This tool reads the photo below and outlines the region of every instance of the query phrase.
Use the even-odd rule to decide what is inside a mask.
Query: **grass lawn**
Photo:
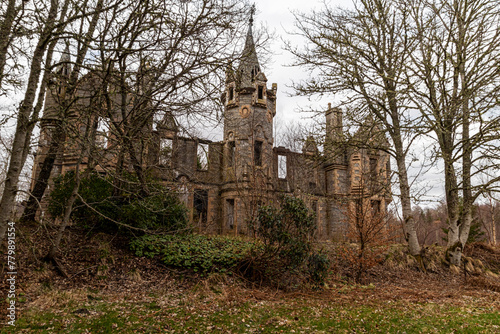
[[[157,291],[146,295],[102,293],[90,290],[49,291],[32,303],[29,308],[21,311],[15,328],[4,327],[0,333],[22,332],[39,333],[500,333],[500,315],[497,307],[490,306],[483,300],[465,296],[458,304],[452,299],[440,302],[432,301],[423,302],[400,299],[377,299],[377,288],[370,286],[346,286],[317,293],[275,296],[271,294],[256,296],[257,290],[236,290],[232,286],[196,286],[183,291]]]

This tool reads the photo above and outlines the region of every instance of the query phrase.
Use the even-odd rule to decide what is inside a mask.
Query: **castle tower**
[[[347,157],[348,152],[346,151],[345,140],[343,129],[342,110],[339,108],[333,108],[329,102],[326,112],[326,128],[324,150],[325,158],[325,163],[324,167],[325,171],[326,193],[328,197],[326,212],[326,232],[329,238],[333,240],[343,240],[347,225],[346,217],[340,208],[344,205],[344,200],[349,190],[349,185]]]
[[[325,147],[326,153],[330,155],[331,159],[330,163],[335,163],[339,164],[344,163],[343,158],[343,154],[339,149],[340,145],[339,144],[343,142],[343,131],[342,110],[339,108],[332,108],[330,103],[328,103],[328,108],[326,112],[326,128]]]
[[[325,148],[326,162],[325,167],[327,183],[327,192],[330,196],[335,195],[345,194],[347,190],[347,154],[345,145],[343,145],[344,141],[342,114],[342,110],[339,108],[332,108],[329,102],[326,114],[326,125]]]
[[[224,126],[223,183],[222,191],[223,213],[223,223],[222,230],[226,233],[250,233],[247,223],[253,218],[259,205],[266,202],[272,189],[273,168],[272,164],[273,134],[273,118],[276,112],[276,95],[277,85],[273,84],[270,90],[267,86],[267,78],[261,70],[256,51],[252,32],[253,14],[252,10],[245,44],[237,70],[230,64],[227,71],[225,95],[223,93],[223,100],[225,104]]]
[[[45,108],[40,123],[40,136],[37,151],[35,157],[34,166],[32,170],[32,183],[31,188],[33,188],[35,182],[40,172],[42,164],[47,156],[52,139],[55,135],[60,133],[61,115],[61,103],[66,97],[66,92],[71,73],[71,58],[68,44],[63,52],[59,62],[51,76],[45,98]],[[55,166],[51,174],[54,177],[60,174],[60,166]]]

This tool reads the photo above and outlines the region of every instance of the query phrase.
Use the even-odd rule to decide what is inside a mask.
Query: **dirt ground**
[[[269,287],[257,286],[236,275],[231,276],[217,275],[202,277],[189,271],[167,268],[156,259],[137,258],[128,250],[128,239],[118,234],[92,233],[73,226],[66,232],[59,258],[60,269],[41,260],[48,251],[54,230],[38,226],[30,226],[21,228],[16,238],[18,271],[17,293],[20,301],[20,313],[38,302],[46,290],[79,290],[94,291],[118,298],[146,298],[153,291],[168,291],[182,293],[186,291],[209,290],[215,285],[224,290],[221,294],[226,298],[243,301],[250,299],[272,301],[300,296],[339,303],[373,305],[381,302],[404,301],[419,303],[443,303],[460,306],[474,300],[476,305],[484,305],[500,311],[500,249],[483,244],[467,245],[464,255],[469,267],[452,271],[442,262],[442,249],[431,245],[426,250],[426,273],[421,271],[414,260],[407,253],[402,245],[391,246],[382,262],[366,272],[360,285],[353,283],[349,267],[338,258],[332,256],[332,273],[325,287],[321,290],[305,289],[284,291]],[[0,291],[7,291],[6,281],[2,280]],[[7,308],[2,304],[1,313]],[[1,299],[5,304],[5,295]]]

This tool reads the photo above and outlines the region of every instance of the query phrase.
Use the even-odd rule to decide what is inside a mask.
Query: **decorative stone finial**
[[[241,60],[238,69],[239,80],[240,88],[253,87],[253,83],[255,78],[260,71],[260,68],[253,38],[252,27],[253,20],[253,16],[255,12],[255,4],[251,6],[250,15],[249,25],[246,38],[244,49],[242,53]]]
[[[250,21],[249,19],[250,25],[253,25],[253,17],[255,13],[256,9],[255,3],[253,4],[252,5],[250,11]]]

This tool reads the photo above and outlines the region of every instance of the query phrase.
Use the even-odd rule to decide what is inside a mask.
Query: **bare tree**
[[[488,173],[489,166],[484,166],[484,159],[496,160],[498,165],[498,152],[493,146],[498,144],[497,128],[500,120],[496,111],[500,88],[500,70],[498,66],[500,52],[500,9],[495,1],[483,0],[466,1],[462,0],[442,1],[419,1],[409,2],[411,8],[412,34],[418,45],[407,68],[407,72],[412,81],[411,92],[412,102],[417,106],[427,125],[434,133],[440,157],[444,163],[446,201],[449,223],[447,259],[454,265],[459,265],[463,248],[467,241],[472,219],[472,204],[485,190],[494,188],[500,179],[497,174],[487,182],[473,185],[474,177],[482,173]],[[463,204],[459,199],[462,190]],[[474,155],[474,151],[482,153]]]
[[[0,203],[0,241],[4,238],[7,226],[15,200],[19,178],[22,169],[28,155],[30,139],[34,124],[33,120],[37,119],[38,115],[33,115],[32,112],[39,83],[39,78],[42,71],[42,61],[54,29],[59,9],[58,0],[51,0],[49,8],[47,12],[40,15],[39,19],[43,24],[38,41],[33,53],[28,81],[24,99],[19,108],[17,120],[16,132],[14,138],[2,197]]]
[[[415,130],[417,119],[412,116],[406,94],[408,83],[405,76],[406,64],[415,45],[408,37],[407,28],[408,12],[404,6],[398,6],[399,2],[388,0],[356,0],[354,10],[325,8],[321,11],[310,14],[297,15],[296,20],[300,35],[304,37],[308,43],[305,49],[292,48],[289,44],[288,48],[297,58],[295,65],[308,67],[313,75],[307,82],[295,84],[296,93],[308,96],[312,94],[337,94],[343,96],[341,104],[347,110],[346,117],[360,125],[369,114],[374,118],[381,131],[389,135],[392,145],[386,148],[396,160],[404,223],[404,230],[411,254],[419,259],[421,249],[418,241],[415,222],[411,207],[411,195],[407,159],[412,142],[416,139]],[[368,143],[359,141],[357,145],[365,145]]]
[[[71,73],[64,73],[60,71],[56,74],[58,78],[52,76],[51,80],[57,80],[57,85],[62,85],[63,81],[67,81],[64,86],[64,94],[55,98],[59,105],[57,106],[50,105],[47,109],[56,107],[56,110],[52,110],[50,115],[43,115],[47,118],[54,118],[49,121],[55,122],[52,132],[48,137],[50,141],[48,151],[38,174],[24,213],[22,219],[25,220],[33,220],[48,183],[56,156],[60,153],[61,147],[66,137],[68,122],[68,114],[72,106],[78,98],[75,94],[79,83],[82,66],[94,34],[99,18],[103,11],[104,0],[98,0],[93,8],[87,8],[93,14],[89,17],[83,15],[80,20],[80,32],[84,38],[78,39],[77,54]],[[46,68],[40,89],[37,106],[36,104],[34,112],[37,116],[44,103],[45,94],[53,94],[52,90],[47,91],[48,80],[51,75],[51,68],[52,54],[58,39],[54,39],[49,46],[47,54]],[[69,44],[68,44],[58,65],[61,70],[69,69],[71,62]],[[64,22],[66,13],[70,2],[66,0],[61,11],[61,21]],[[60,23],[54,35],[61,35],[64,31],[65,25]],[[85,11],[85,6],[93,6],[89,2],[85,2],[80,10]],[[83,31],[89,18],[90,22],[85,33]]]
[[[25,219],[33,219],[37,208],[36,204],[44,195],[55,160],[67,139],[68,121],[78,119],[78,114],[72,107],[80,97],[82,73],[86,66],[96,81],[93,85],[100,87],[103,98],[103,107],[96,111],[101,123],[106,123],[109,131],[99,134],[107,138],[109,150],[117,157],[114,169],[116,188],[120,188],[121,175],[125,166],[131,166],[139,180],[143,195],[149,193],[146,181],[147,158],[154,139],[151,135],[155,115],[159,113],[210,114],[213,110],[205,110],[216,105],[206,103],[217,95],[221,81],[218,77],[232,55],[228,48],[234,40],[234,33],[244,10],[239,1],[221,3],[215,0],[190,3],[166,0],[139,2],[134,1],[103,4],[102,0],[97,2],[89,24],[80,27],[81,38],[77,38],[77,56],[65,87],[65,97],[59,99],[57,117],[59,124],[52,137],[49,150],[41,169],[25,214]],[[100,161],[100,168],[107,168],[104,159]]]
[[[167,0],[133,3],[123,15],[129,18],[123,22],[107,22],[101,27],[107,31],[98,42],[103,73],[107,73],[107,80],[112,82],[120,102],[120,111],[103,115],[109,122],[113,135],[119,144],[119,157],[127,155],[129,162],[138,178],[144,195],[148,193],[145,177],[144,158],[153,122],[153,116],[162,111],[173,115],[212,114],[217,105],[213,103],[218,98],[226,65],[234,56],[229,47],[234,41],[233,34],[243,18],[243,8],[238,1],[221,3],[217,0],[205,0],[197,2],[182,2]],[[116,176],[120,174],[121,164],[118,163]],[[159,16],[152,14],[160,12],[164,14]]]
[[[487,195],[486,199],[486,203],[477,206],[477,218],[482,224],[482,226],[486,232],[488,238],[488,242],[495,247],[497,244],[497,230],[498,218],[500,215],[500,207],[499,202],[492,197]]]
[[[16,83],[12,75],[6,71],[7,67],[12,67],[19,66],[19,61],[14,59],[11,56],[11,48],[14,40],[24,33],[21,21],[23,17],[26,1],[9,0],[1,3],[0,38],[0,91],[5,91],[5,86]],[[8,61],[13,61],[13,66],[7,66]]]

